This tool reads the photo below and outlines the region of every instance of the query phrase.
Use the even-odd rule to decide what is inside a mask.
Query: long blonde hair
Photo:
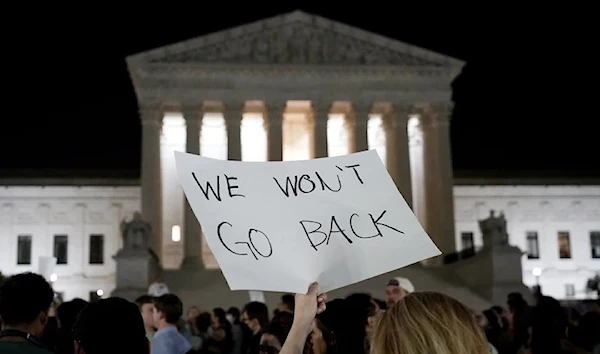
[[[376,326],[371,343],[371,354],[489,354],[489,345],[484,335],[469,310],[462,304],[456,300],[444,294],[432,292],[419,292],[410,294],[383,313]]]

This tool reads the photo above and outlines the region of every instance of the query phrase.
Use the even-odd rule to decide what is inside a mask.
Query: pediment
[[[371,33],[314,15],[298,11],[292,13],[275,17],[171,45],[135,55],[128,58],[130,64],[139,63],[185,64],[296,65],[376,65],[422,67],[444,67],[453,68],[460,67],[463,63],[459,60]]]

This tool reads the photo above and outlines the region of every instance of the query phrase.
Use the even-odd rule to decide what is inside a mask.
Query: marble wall
[[[55,235],[66,235],[68,240],[66,264],[60,264],[55,267],[56,280],[53,287],[67,299],[78,297],[89,299],[90,293],[100,289],[108,295],[115,286],[115,263],[112,257],[120,247],[121,240],[119,226],[122,219],[128,218],[140,208],[140,188],[136,186],[101,186],[93,187],[59,186],[46,187],[32,186],[0,186],[0,271],[6,275],[27,271],[38,271],[39,257],[54,255]],[[531,287],[539,281],[544,293],[560,299],[589,297],[584,291],[586,281],[600,270],[600,258],[593,258],[591,239],[594,232],[600,232],[600,186],[459,186],[454,186],[457,249],[463,249],[463,233],[472,233],[474,247],[483,245],[477,221],[487,217],[491,209],[506,214],[510,243],[527,252],[527,234],[537,233],[538,259],[529,259],[527,254],[523,255],[523,282]],[[103,235],[103,264],[90,264],[90,240],[92,235]],[[18,236],[31,236],[31,264],[18,264]],[[568,233],[570,258],[561,258],[559,237],[563,245],[562,257],[566,256],[565,233]],[[541,274],[537,277],[531,272],[538,267]],[[164,253],[172,253],[170,249],[164,249]],[[595,254],[600,257],[600,249]]]

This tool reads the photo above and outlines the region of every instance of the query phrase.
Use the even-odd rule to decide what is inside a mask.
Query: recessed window
[[[89,264],[104,264],[104,235],[98,234],[90,235],[89,258]]]
[[[558,241],[559,255],[560,259],[570,259],[571,257],[570,237],[569,233],[570,232],[562,231],[558,233]]]
[[[66,265],[68,262],[68,235],[54,235],[54,248],[53,252],[54,256],[57,260],[57,265]]]
[[[462,249],[464,250],[473,249],[474,247],[473,232],[461,232],[461,237]]]
[[[539,245],[538,236],[537,232],[531,231],[530,231],[526,233],[527,241],[527,251],[528,259],[538,259],[540,258],[539,251]]]
[[[599,259],[600,259],[600,231],[594,231],[590,232],[590,238],[591,254],[592,258]]]
[[[17,260],[17,265],[30,265],[31,263],[32,239],[32,235],[18,235]]]

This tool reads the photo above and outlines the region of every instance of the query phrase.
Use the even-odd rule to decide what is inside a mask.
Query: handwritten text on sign
[[[305,292],[311,282],[317,280],[325,291],[350,284],[441,254],[423,230],[400,194],[374,150],[345,156],[304,161],[263,163],[221,161],[183,153],[176,153],[178,174],[186,196],[202,226],[204,235],[232,290],[253,290]]]

